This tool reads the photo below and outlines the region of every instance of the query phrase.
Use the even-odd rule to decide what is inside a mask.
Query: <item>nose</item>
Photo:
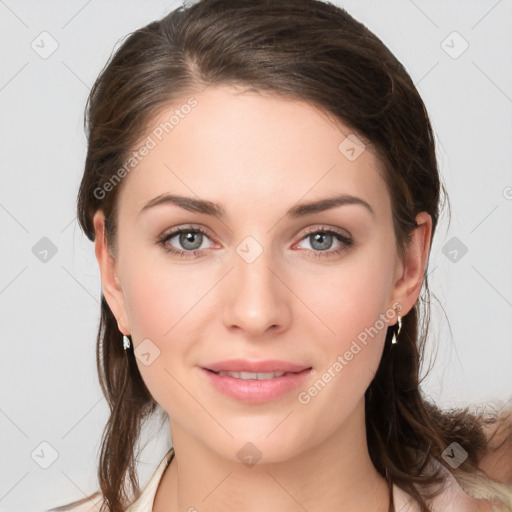
[[[237,328],[244,332],[248,338],[261,338],[268,331],[276,332],[285,328],[289,321],[291,316],[289,300],[291,293],[284,283],[283,277],[273,261],[270,249],[264,251],[252,261],[242,251],[233,253],[233,268],[223,290],[225,294],[223,301],[223,319],[225,327],[231,330]]]

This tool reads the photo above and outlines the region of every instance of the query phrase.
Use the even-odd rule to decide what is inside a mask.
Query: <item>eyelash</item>
[[[301,241],[314,234],[320,233],[330,235],[334,235],[336,239],[343,244],[340,248],[333,250],[320,251],[308,250],[308,251],[313,253],[314,257],[329,257],[341,254],[354,245],[354,241],[350,238],[335,230],[323,227],[309,229],[300,240]],[[157,242],[167,253],[171,253],[181,257],[182,258],[192,258],[204,251],[204,249],[200,249],[191,251],[182,251],[174,248],[168,244],[168,240],[184,232],[200,233],[209,238],[210,238],[207,232],[203,229],[199,227],[190,227],[186,228],[179,228],[158,238]]]

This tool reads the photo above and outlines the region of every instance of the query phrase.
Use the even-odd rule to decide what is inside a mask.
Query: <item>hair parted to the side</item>
[[[319,0],[202,0],[188,8],[180,8],[129,35],[103,69],[89,94],[85,122],[89,145],[77,202],[78,220],[87,237],[94,242],[93,216],[99,208],[105,213],[108,245],[116,253],[116,205],[123,181],[106,194],[97,193],[123,165],[138,141],[148,134],[148,127],[157,112],[177,101],[200,92],[208,85],[231,85],[309,102],[350,128],[362,140],[371,145],[381,161],[391,199],[394,228],[398,251],[402,255],[418,213],[424,210],[432,216],[433,236],[446,195],[439,176],[433,131],[424,103],[404,67],[375,35],[343,9]],[[420,373],[430,320],[430,294],[426,271],[421,295],[416,305],[404,318],[397,345],[391,345],[392,328],[388,331],[380,367],[365,394],[366,427],[370,456],[378,472],[416,498],[422,512],[430,512],[429,500],[443,490],[441,485],[430,493],[420,491],[424,484],[443,484],[445,478],[437,471],[427,472],[432,457],[443,463],[441,455],[451,442],[458,442],[468,453],[468,458],[456,471],[447,466],[469,493],[480,486],[507,511],[512,511],[511,495],[477,468],[480,460],[493,449],[486,433],[499,424],[499,413],[471,412],[468,408],[445,411],[426,400],[420,388]],[[111,411],[103,433],[98,475],[104,512],[121,512],[140,494],[135,465],[135,450],[142,422],[159,408],[141,378],[132,352],[125,353],[115,318],[102,294],[96,353],[100,384]]]

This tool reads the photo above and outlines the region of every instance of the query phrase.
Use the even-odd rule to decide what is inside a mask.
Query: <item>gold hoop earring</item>
[[[398,343],[397,342],[397,338],[400,332],[402,324],[400,315],[398,315],[397,318],[397,322],[398,328],[395,328],[392,339],[391,343],[394,344]]]

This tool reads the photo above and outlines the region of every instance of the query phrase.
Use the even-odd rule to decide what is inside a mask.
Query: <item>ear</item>
[[[416,217],[417,227],[412,231],[409,244],[406,246],[404,258],[398,260],[395,272],[395,285],[393,289],[392,299],[392,303],[397,302],[401,304],[400,316],[404,316],[411,310],[418,298],[422,285],[430,248],[430,242],[432,230],[432,217],[426,212],[421,212]]]
[[[105,218],[102,210],[98,210],[94,215],[93,220],[95,235],[95,252],[100,271],[103,293],[108,304],[117,321],[120,332],[126,335],[130,334],[129,324],[127,322],[127,314],[123,291],[116,273],[116,263],[115,259],[110,253],[108,249],[105,228]]]

